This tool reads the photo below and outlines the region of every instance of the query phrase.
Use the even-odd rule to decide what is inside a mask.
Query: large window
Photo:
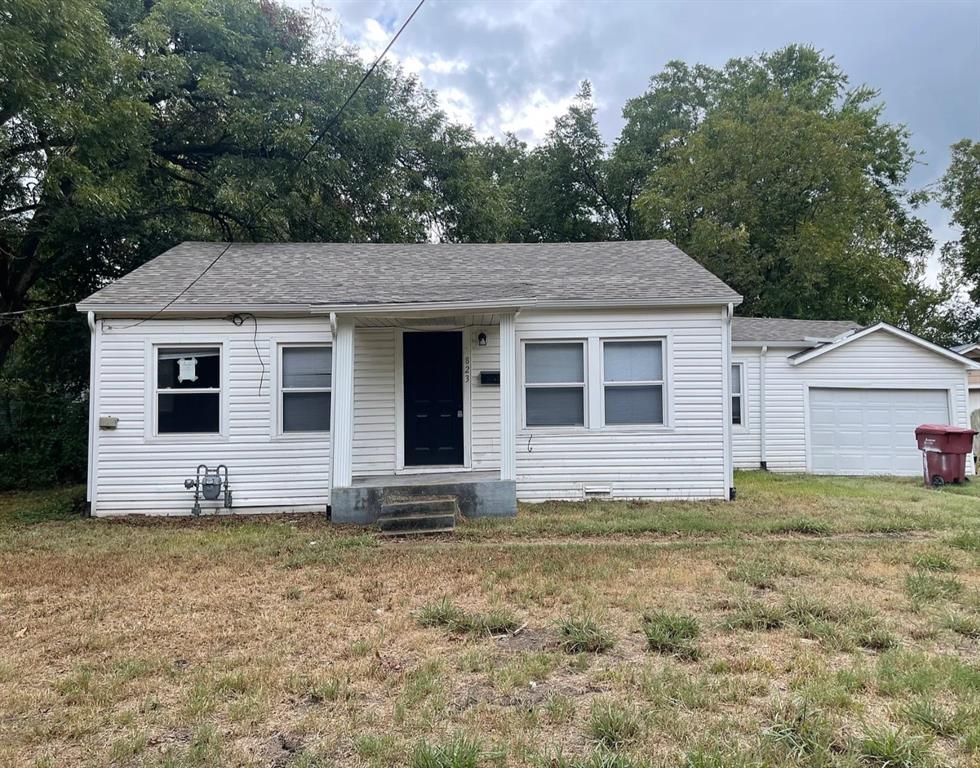
[[[603,341],[603,377],[604,421],[605,425],[658,425],[664,423],[664,382],[663,345],[661,341],[628,341]]]
[[[330,429],[332,370],[332,348],[326,345],[281,346],[280,384],[281,404],[281,429],[283,433],[326,431]]]
[[[582,341],[567,342],[525,343],[525,422],[528,427],[569,426],[583,426],[585,422],[585,345]]]
[[[731,367],[731,403],[732,425],[741,425],[744,419],[743,396],[743,364],[739,363],[734,363]]]
[[[220,346],[207,347],[161,347],[156,350],[157,359],[156,384],[157,434],[187,434],[191,433],[214,434],[220,432],[220,405],[221,367]]]

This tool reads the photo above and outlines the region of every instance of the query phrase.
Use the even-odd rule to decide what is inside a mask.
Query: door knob
[[[461,409],[457,411],[457,418],[462,418],[463,416],[463,410]]]

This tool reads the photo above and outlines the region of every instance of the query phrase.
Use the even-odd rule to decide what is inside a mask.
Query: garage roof
[[[832,339],[848,331],[858,331],[862,326],[850,320],[801,320],[797,319],[734,317],[732,328],[732,342],[785,342],[806,344],[808,339]]]

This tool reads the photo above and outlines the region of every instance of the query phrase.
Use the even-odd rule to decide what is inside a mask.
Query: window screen
[[[585,422],[585,384],[584,343],[576,341],[567,343],[557,342],[525,343],[525,421],[527,426],[582,426]]]
[[[291,346],[282,348],[281,385],[281,428],[284,433],[295,432],[329,431],[330,427],[332,372],[332,349],[328,345],[314,346]]]
[[[661,341],[604,341],[603,346],[603,369],[604,423],[608,425],[664,424],[664,398],[663,345]]]

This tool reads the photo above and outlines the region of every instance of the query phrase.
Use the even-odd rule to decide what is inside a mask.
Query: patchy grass
[[[643,615],[642,628],[649,648],[660,653],[672,655],[691,660],[700,658],[701,652],[694,642],[700,633],[700,629],[697,619],[691,616],[665,611],[655,611]]]
[[[561,648],[569,653],[579,653],[583,652],[596,653],[605,651],[615,646],[615,639],[611,632],[601,626],[595,618],[589,615],[575,615],[557,620],[557,629]]]
[[[980,557],[980,484],[935,493],[905,481],[781,477],[740,473],[737,503],[632,504],[624,501],[522,506],[516,521],[464,521],[457,536],[387,543],[366,530],[338,527],[313,517],[111,521],[84,519],[77,512],[78,491],[0,495],[0,766],[259,766],[380,768],[393,765],[588,768],[819,766],[974,766],[980,754]],[[821,523],[823,535],[799,525],[801,520]]]

